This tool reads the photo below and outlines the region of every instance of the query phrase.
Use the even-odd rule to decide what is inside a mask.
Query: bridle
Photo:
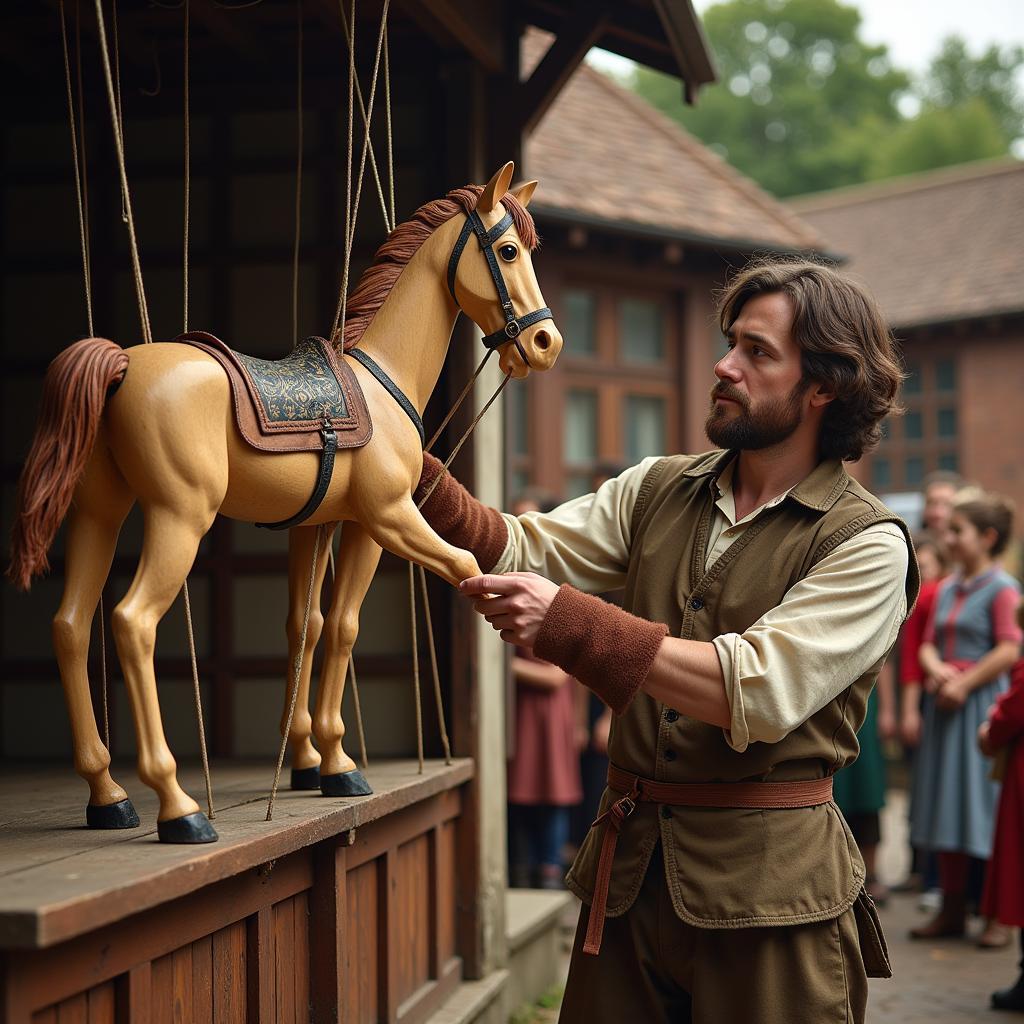
[[[447,278],[448,289],[457,306],[461,310],[455,291],[456,274],[458,265],[471,233],[475,234],[484,255],[506,319],[504,328],[483,337],[482,342],[489,350],[493,350],[510,341],[514,343],[526,366],[530,364],[519,338],[523,330],[545,319],[554,319],[551,309],[544,307],[517,317],[501,272],[499,261],[494,251],[495,242],[514,224],[512,214],[507,212],[501,220],[488,231],[477,212],[473,210],[467,214],[466,220],[455,244],[448,263]]]

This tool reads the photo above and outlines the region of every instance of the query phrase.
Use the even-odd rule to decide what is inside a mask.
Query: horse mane
[[[431,201],[420,207],[410,219],[396,226],[376,252],[372,265],[362,274],[356,287],[348,298],[342,348],[348,350],[356,346],[403,270],[421,246],[436,229],[459,213],[467,214],[474,210],[484,186],[467,185],[448,192],[444,198]],[[539,240],[533,218],[513,194],[507,193],[501,201],[512,216],[514,225],[522,242],[531,252],[537,247]]]

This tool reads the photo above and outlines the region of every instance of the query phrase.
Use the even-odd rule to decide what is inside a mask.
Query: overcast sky
[[[992,43],[1024,45],[1024,0],[843,0],[848,4],[858,7],[862,14],[861,35],[870,43],[886,43],[895,65],[914,71],[921,71],[937,51],[943,38],[954,33],[966,38],[972,53],[977,53]],[[699,14],[716,0],[692,0]],[[610,62],[622,67],[622,62],[612,58]]]

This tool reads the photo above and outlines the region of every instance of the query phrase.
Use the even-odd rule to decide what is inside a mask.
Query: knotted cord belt
[[[608,788],[624,795],[593,822],[591,829],[605,824],[587,931],[583,948],[584,953],[596,955],[600,950],[614,855],[621,827],[640,801],[672,806],[765,809],[783,809],[809,807],[827,803],[832,800],[832,778],[786,782],[696,783],[672,783],[649,780],[609,764]]]

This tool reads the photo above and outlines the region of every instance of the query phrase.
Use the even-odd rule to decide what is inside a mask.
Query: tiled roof
[[[849,257],[846,266],[870,287],[894,326],[910,326],[1024,310],[1024,163],[1010,159],[974,163],[878,183],[810,195],[790,202],[792,209],[818,229],[836,251]]]
[[[592,67],[583,65],[576,70],[525,145],[526,173],[542,183],[533,209],[541,218],[544,212],[627,229],[748,250],[823,250],[824,244],[817,232],[757,185],[738,172],[672,120]],[[530,32],[524,43],[523,64],[529,70],[547,48],[542,33]]]

